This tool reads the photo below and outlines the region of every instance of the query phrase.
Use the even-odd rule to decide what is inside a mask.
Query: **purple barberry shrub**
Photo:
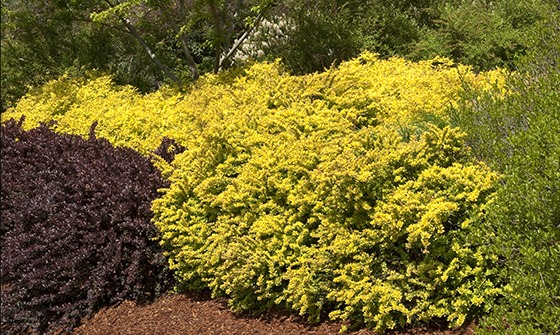
[[[148,158],[129,148],[115,148],[106,139],[95,139],[93,123],[88,140],[78,136],[56,134],[45,124],[29,131],[22,130],[23,117],[19,122],[12,119],[1,125],[1,237],[2,333],[19,333],[29,331],[47,333],[63,327],[70,330],[79,324],[82,318],[91,316],[102,307],[124,300],[131,300],[137,303],[149,302],[175,285],[157,240],[158,231],[152,223],[151,203],[158,195],[158,189],[166,187],[166,183]]]

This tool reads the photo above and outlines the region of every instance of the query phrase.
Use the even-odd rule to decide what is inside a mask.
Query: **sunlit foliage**
[[[453,64],[450,60],[437,58],[433,60],[415,63],[399,58],[380,60],[374,54],[364,53],[358,58],[319,74],[300,76],[291,76],[282,70],[280,63],[258,63],[241,72],[204,76],[197,85],[188,89],[186,93],[178,93],[170,89],[162,89],[154,93],[143,95],[130,86],[118,86],[112,83],[110,77],[91,74],[89,80],[79,80],[62,77],[28,94],[13,108],[2,114],[2,121],[26,115],[25,130],[37,127],[40,122],[56,120],[55,131],[86,136],[92,122],[98,121],[97,134],[118,146],[128,146],[145,153],[156,148],[165,136],[175,139],[182,144],[187,143],[206,127],[243,124],[248,117],[258,117],[262,114],[272,115],[301,107],[322,113],[334,113],[357,128],[382,123],[389,123],[405,128],[412,122],[429,118],[446,119],[445,108],[457,100],[463,78],[484,87],[494,82],[504,80],[500,70],[476,76],[468,67]]]

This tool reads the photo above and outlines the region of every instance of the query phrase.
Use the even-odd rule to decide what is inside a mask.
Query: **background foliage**
[[[364,50],[377,53],[384,57],[399,56],[414,60],[424,60],[439,56],[447,57],[458,63],[472,66],[475,71],[491,70],[497,67],[513,69],[515,60],[524,54],[532,38],[538,32],[535,28],[538,22],[546,21],[559,5],[554,1],[527,0],[519,1],[506,0],[490,1],[434,1],[428,0],[416,1],[349,1],[330,0],[326,1],[284,1],[278,10],[294,28],[283,40],[262,41],[260,47],[264,54],[260,59],[269,59],[281,58],[291,71],[297,74],[312,73],[355,57]]]
[[[258,60],[274,60],[278,57],[294,75],[316,72],[356,57],[364,50],[377,53],[383,58],[398,56],[413,60],[432,59],[436,56],[443,56],[465,65],[471,65],[475,71],[491,70],[497,66],[511,68],[515,60],[525,53],[536,31],[537,22],[547,21],[559,5],[552,0],[442,1],[355,1],[298,1],[274,1],[266,17],[270,23],[285,19],[292,28],[286,31],[282,38],[264,39],[253,45]],[[28,91],[28,85],[37,86],[65,74],[81,77],[88,71],[96,70],[112,74],[116,83],[133,85],[142,92],[152,91],[171,81],[160,70],[133,36],[116,20],[92,23],[89,15],[107,10],[105,3],[98,1],[74,1],[67,3],[48,0],[2,0],[2,112],[12,105]],[[240,17],[251,17],[249,0],[239,17],[233,17],[236,5],[228,2],[222,5],[223,17],[222,37],[217,36],[214,22],[205,14],[208,10],[204,5],[187,3],[188,11],[183,18],[173,18],[179,24],[186,24],[182,33],[198,70],[202,74],[214,70],[215,56],[214,46],[219,38],[223,50],[227,51],[246,28]],[[164,64],[179,78],[188,81],[192,75],[177,34],[155,2],[135,7],[130,17],[142,37]],[[171,6],[169,13],[179,12],[177,8]],[[225,61],[224,67],[231,65]]]
[[[448,57],[461,64],[470,65],[477,71],[491,69],[497,67],[513,69],[517,60],[524,55],[531,42],[531,38],[539,33],[536,27],[539,23],[547,20],[556,9],[553,1],[518,1],[501,0],[497,1],[445,1],[426,10],[434,17],[430,22],[420,27],[417,41],[413,41],[407,54],[414,59],[421,59],[435,55]]]
[[[133,85],[143,92],[152,90],[163,82],[163,76],[136,42],[133,37],[108,25],[94,25],[89,18],[85,3],[75,2],[66,3],[57,1],[23,1],[11,0],[2,2],[2,23],[1,72],[2,112],[11,106],[28,91],[29,86],[36,87],[65,74],[75,77],[84,77],[86,71],[96,70],[102,73],[111,73],[116,83]],[[161,37],[163,32],[158,33],[154,32],[154,38]],[[159,48],[166,48],[165,44],[159,44]]]

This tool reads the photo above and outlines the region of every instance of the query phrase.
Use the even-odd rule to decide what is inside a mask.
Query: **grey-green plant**
[[[502,185],[497,200],[489,209],[489,220],[480,232],[478,242],[499,256],[502,270],[500,274],[505,294],[491,305],[491,312],[480,321],[477,334],[560,334],[560,245],[560,27],[557,14],[547,25],[538,27],[540,35],[533,40],[532,50],[517,63],[517,71],[508,78],[506,90],[497,88],[484,94],[471,91],[463,105],[452,113],[454,123],[469,133],[467,140],[476,156],[503,174]]]

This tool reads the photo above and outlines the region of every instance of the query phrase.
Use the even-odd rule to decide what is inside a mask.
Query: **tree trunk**
[[[214,69],[214,73],[218,73],[220,66],[220,59],[222,51],[222,42],[223,44],[222,37],[222,23],[220,17],[220,13],[217,11],[215,2],[214,0],[210,0],[209,3],[210,8],[213,21],[214,21],[216,38],[215,36],[215,56]]]
[[[199,79],[198,71],[196,65],[188,48],[187,41],[183,33],[181,33],[179,28],[176,23],[166,10],[161,2],[157,2],[165,18],[171,25],[173,29],[177,35],[180,41],[183,52],[187,61],[188,67],[191,73],[192,80],[195,81]],[[180,15],[183,15],[184,11],[180,9]]]
[[[152,59],[164,73],[176,83],[180,84],[180,80],[162,63],[154,52],[150,48],[140,35],[128,18],[122,18],[121,19],[127,28],[130,32],[140,43]]]

